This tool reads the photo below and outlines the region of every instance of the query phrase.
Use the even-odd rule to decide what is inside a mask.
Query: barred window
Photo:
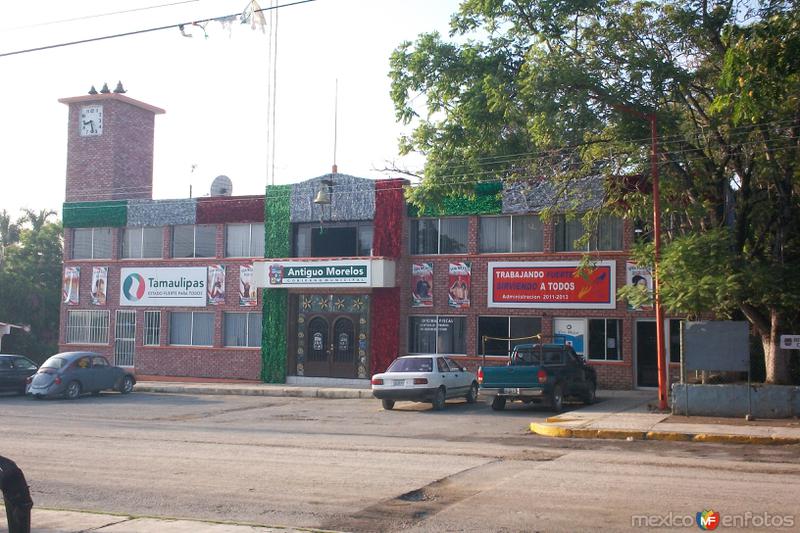
[[[170,345],[212,346],[214,333],[214,313],[206,312],[170,312]]]
[[[226,257],[264,257],[264,223],[259,224],[230,224],[226,225]]]
[[[252,312],[254,313],[224,313],[224,345],[230,347],[261,347],[262,320],[262,313]]]
[[[180,225],[173,227],[172,238],[172,258],[216,257],[216,225]]]
[[[109,311],[91,310],[77,310],[68,312],[66,331],[66,343],[71,344],[108,344],[109,340]]]
[[[144,311],[144,333],[143,344],[150,346],[158,346],[160,343],[161,317],[161,311]]]
[[[163,230],[159,227],[143,227],[141,228],[125,228],[123,233],[122,242],[122,258],[161,258],[163,253]]]
[[[73,230],[72,255],[72,259],[110,259],[112,256],[112,247],[111,242],[112,228],[77,228]]]

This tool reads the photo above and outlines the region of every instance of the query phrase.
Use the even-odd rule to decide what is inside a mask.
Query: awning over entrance
[[[254,282],[256,287],[263,288],[383,288],[396,286],[395,271],[395,261],[382,258],[350,259],[320,259],[292,258],[270,259],[254,262]]]

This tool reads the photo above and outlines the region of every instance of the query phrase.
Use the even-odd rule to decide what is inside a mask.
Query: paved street
[[[16,460],[25,472],[37,507],[100,511],[144,516],[179,517],[279,526],[359,531],[409,530],[414,531],[583,531],[632,529],[632,515],[645,515],[661,525],[711,507],[725,516],[749,513],[791,516],[800,525],[800,447],[550,439],[529,434],[528,425],[552,414],[543,409],[517,406],[498,414],[484,404],[449,403],[445,412],[432,412],[426,404],[400,403],[393,412],[382,411],[378,401],[134,393],[127,396],[108,394],[74,401],[38,401],[8,396],[0,398],[0,453]]]

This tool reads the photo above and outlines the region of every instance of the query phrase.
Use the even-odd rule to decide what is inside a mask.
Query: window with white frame
[[[262,314],[258,312],[252,312],[250,313],[224,313],[224,346],[229,347],[261,347],[262,322]]]
[[[144,329],[143,344],[149,346],[158,346],[160,343],[161,319],[161,311],[144,311]]]
[[[264,223],[258,224],[226,224],[226,257],[264,257]]]
[[[170,312],[170,345],[212,346],[214,334],[214,313],[208,312]]]
[[[468,234],[468,219],[463,217],[453,218],[413,219],[410,224],[410,246],[411,254],[417,255],[430,254],[463,254],[467,252]]]
[[[504,253],[537,252],[543,251],[543,226],[540,219],[537,215],[511,215],[507,216],[484,216],[480,217],[479,242],[479,252],[484,253]]]
[[[71,344],[108,344],[109,334],[109,311],[79,310],[74,311],[68,311],[66,330],[66,343]]]
[[[216,225],[180,225],[173,227],[172,236],[172,258],[216,257]]]
[[[539,342],[531,337],[541,333],[541,317],[483,316],[479,316],[478,321],[478,355],[485,355],[508,356],[517,344]]]
[[[163,229],[159,227],[138,227],[134,228],[125,228],[122,237],[122,258],[161,258],[163,254]]]
[[[621,356],[620,341],[621,341],[620,332],[621,320],[615,319],[588,319],[588,358],[595,360],[620,360]]]
[[[623,222],[619,217],[607,215],[601,216],[597,221],[597,225],[590,233],[587,244],[575,243],[586,234],[586,229],[580,216],[569,220],[563,215],[556,220],[555,229],[555,245],[556,251],[603,251],[622,250]]]
[[[112,256],[112,229],[108,227],[102,227],[100,228],[77,228],[73,230],[72,253],[72,259],[110,259]]]
[[[457,316],[411,316],[409,320],[409,353],[466,354],[466,318]]]

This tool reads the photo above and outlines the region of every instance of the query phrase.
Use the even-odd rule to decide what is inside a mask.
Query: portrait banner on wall
[[[225,265],[215,264],[217,265],[209,265],[207,268],[208,279],[207,302],[210,305],[219,305],[224,304],[225,298]]]
[[[414,263],[412,266],[412,307],[433,307],[433,263]]]
[[[448,299],[449,306],[455,308],[470,308],[471,262],[458,262],[449,264]]]
[[[241,306],[250,307],[257,306],[257,297],[258,291],[253,282],[253,264],[239,266],[239,305]]]
[[[639,266],[632,262],[626,262],[626,284],[640,287],[647,292],[652,300],[653,290],[653,285],[652,274],[649,268]],[[653,308],[652,305],[634,306],[628,303],[628,310],[649,310]]]
[[[91,304],[101,306],[106,304],[107,297],[108,267],[96,266],[92,268],[91,295]]]
[[[79,265],[74,267],[65,267],[64,271],[62,293],[62,301],[67,305],[79,305],[79,299],[80,269]]]

